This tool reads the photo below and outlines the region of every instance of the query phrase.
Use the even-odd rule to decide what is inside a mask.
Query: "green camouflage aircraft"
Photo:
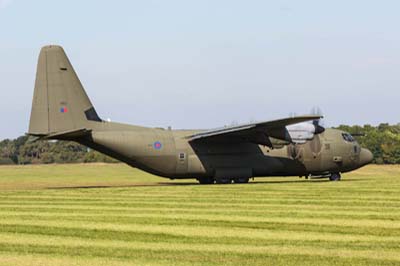
[[[51,140],[67,140],[77,142],[133,166],[156,175],[172,179],[196,178],[201,184],[247,183],[251,177],[281,176],[328,177],[332,180],[340,180],[340,173],[347,172],[361,167],[371,162],[373,157],[370,151],[361,147],[349,133],[334,129],[325,129],[318,123],[321,116],[317,115],[296,116],[277,120],[230,126],[209,130],[176,130],[146,127],[109,122],[101,119],[94,108],[64,51],[60,46],[50,45],[42,48],[39,57],[29,129],[29,134],[32,140],[44,139]]]

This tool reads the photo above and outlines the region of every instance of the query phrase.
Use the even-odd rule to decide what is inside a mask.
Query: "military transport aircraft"
[[[313,176],[328,177],[332,180],[340,180],[340,173],[354,170],[371,162],[373,157],[370,151],[361,147],[349,133],[334,129],[325,129],[317,123],[321,116],[315,115],[298,116],[275,120],[225,127],[209,130],[175,130],[145,127],[104,121],[97,114],[62,47],[54,45],[42,47],[39,57],[29,129],[30,140],[67,140],[77,142],[133,166],[156,175],[172,179],[195,178],[202,184],[247,183],[251,177],[282,176]]]

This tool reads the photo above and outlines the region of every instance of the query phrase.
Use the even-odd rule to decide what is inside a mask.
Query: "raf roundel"
[[[162,143],[158,141],[156,141],[156,143],[155,141],[153,145],[154,149],[159,150],[162,148]]]
[[[61,113],[67,113],[68,111],[67,107],[61,107],[60,110]]]

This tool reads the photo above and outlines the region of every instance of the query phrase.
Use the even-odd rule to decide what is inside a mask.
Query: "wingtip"
[[[325,117],[321,115],[305,114],[307,115],[303,115],[291,117],[289,118],[304,118],[312,120],[315,119],[321,119]]]

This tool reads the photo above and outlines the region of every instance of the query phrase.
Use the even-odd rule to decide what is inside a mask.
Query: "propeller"
[[[321,117],[320,119],[316,119],[312,121],[313,126],[314,124],[315,130],[314,134],[320,134],[324,132],[325,130],[323,116],[322,109],[317,106],[316,106],[311,109],[311,114],[313,115],[317,115]]]
[[[366,133],[360,132],[358,133],[352,133],[350,134],[354,137],[365,137],[366,135]]]
[[[309,140],[313,139],[315,135],[323,133],[325,130],[322,119],[322,113],[321,109],[317,107],[315,107],[311,110],[311,114],[317,116],[321,117],[310,122],[304,122],[296,124],[290,125],[286,127],[293,143],[304,143]]]

